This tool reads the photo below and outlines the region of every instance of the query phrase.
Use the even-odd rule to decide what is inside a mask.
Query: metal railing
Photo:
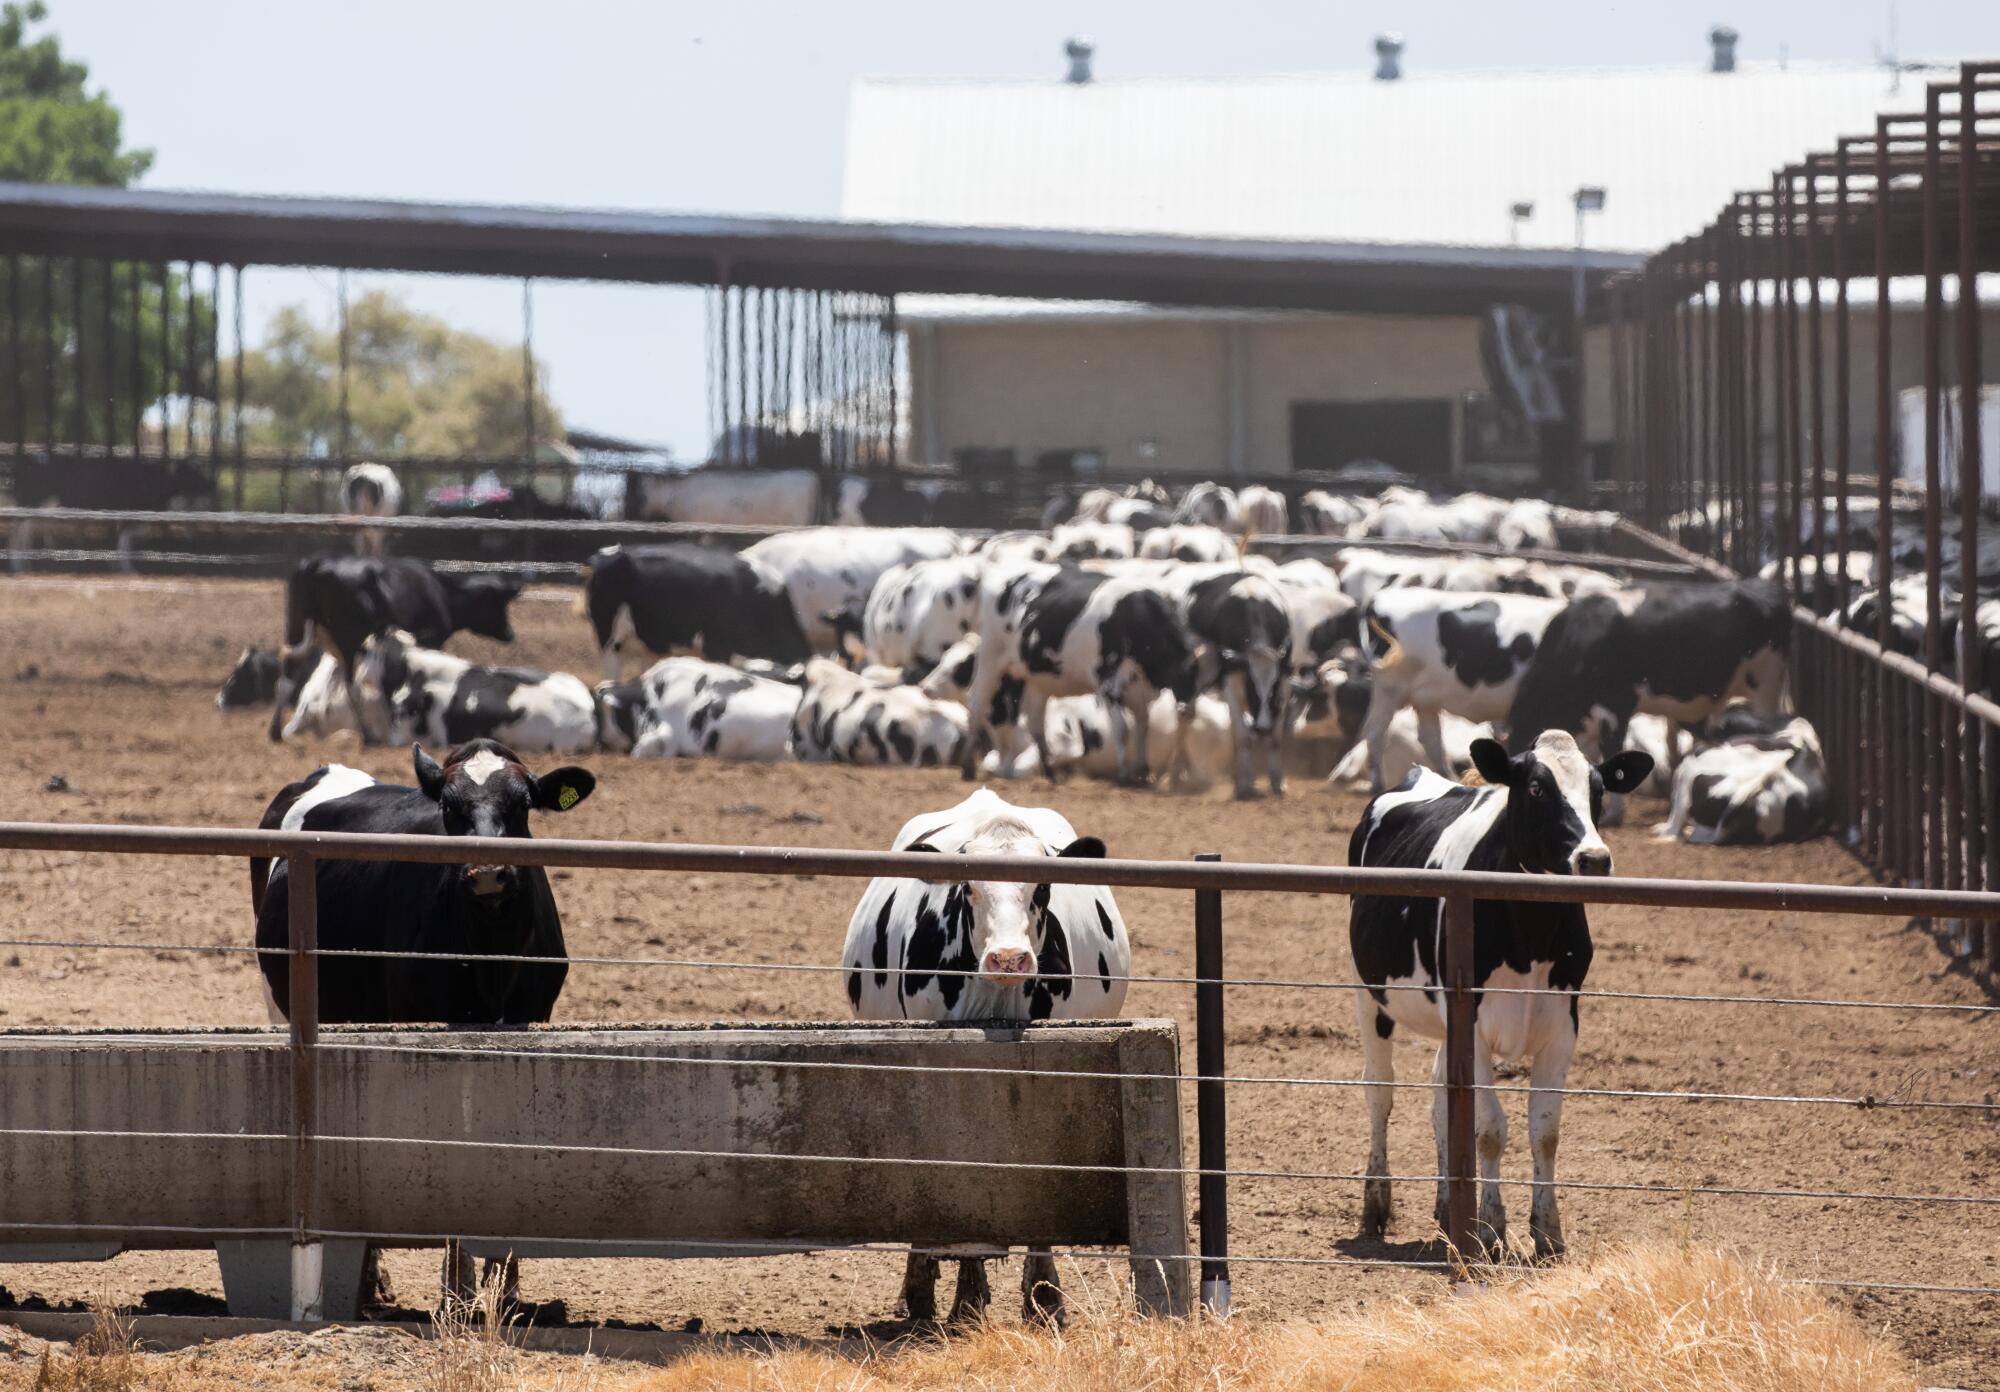
[[[1474,900],[1830,913],[1844,915],[2000,920],[2000,895],[1944,890],[1651,879],[1600,879],[1432,870],[1235,863],[968,856],[826,849],[0,822],[0,850],[284,858],[290,867],[286,948],[21,936],[0,941],[8,949],[153,950],[286,955],[290,976],[291,1129],[285,1133],[234,1135],[242,1143],[292,1146],[291,1237],[299,1247],[331,1237],[361,1237],[380,1242],[448,1240],[444,1234],[332,1232],[320,1220],[317,1186],[319,1154],[328,1145],[458,1146],[571,1151],[579,1146],[434,1137],[322,1135],[317,1126],[320,1057],[332,1051],[408,1051],[416,1045],[320,1036],[317,986],[321,958],[458,959],[447,954],[321,948],[315,887],[320,861],[357,860],[793,876],[953,878],[1193,891],[1196,966],[1192,976],[1129,974],[1124,982],[1195,987],[1196,1068],[1171,1078],[1195,1086],[1199,1158],[1194,1166],[1069,1167],[1195,1178],[1200,1190],[1200,1253],[1135,1253],[1140,1260],[1201,1263],[1202,1294],[1209,1309],[1227,1308],[1229,1263],[1317,1266],[1397,1266],[1464,1273],[1463,1255],[1477,1252],[1474,1101],[1477,1093],[1544,1092],[1596,1098],[2000,1114],[1991,1099],[1916,1096],[1906,1087],[1863,1094],[1531,1086],[1474,1080],[1474,1004],[1481,993],[1839,1009],[1957,1011],[1974,1020],[2000,1014],[2000,1007],[1939,1002],[1479,986],[1473,975]],[[1227,976],[1223,959],[1223,895],[1229,891],[1443,898],[1440,963],[1446,1015],[1446,1075],[1443,1082],[1229,1073],[1225,1055],[1224,988],[1319,991],[1372,989],[1359,981]],[[1361,1182],[1372,1176],[1320,1169],[1232,1168],[1227,1155],[1225,1091],[1229,1086],[1442,1089],[1448,1099],[1444,1174],[1389,1175],[1394,1180],[1442,1182],[1447,1196],[1447,1259],[1440,1261],[1272,1254],[1230,1256],[1228,1182]],[[2000,1195],[1792,1186],[1502,1179],[1502,1185],[1648,1195],[1705,1195],[1986,1208],[2000,1204]],[[842,972],[839,964],[576,956],[569,963],[758,972]],[[833,1061],[668,1058],[605,1054],[637,1068],[741,1066],[933,1072],[919,1066]],[[739,1156],[776,1163],[1025,1167],[971,1157],[946,1161],[832,1154]],[[1916,1292],[2000,1294],[2000,1288],[1855,1280],[1831,1284]],[[448,1045],[428,1051],[488,1058],[516,1052],[484,1046],[457,1050]],[[91,1132],[166,1140],[178,1133]],[[661,1155],[714,1159],[707,1151],[662,1151]],[[1037,1074],[1038,1082],[1106,1074]],[[34,1128],[0,1128],[0,1134],[43,1134]],[[703,1244],[660,1242],[661,1251]],[[926,975],[977,975],[929,968]],[[1416,984],[1375,990],[1424,990]]]

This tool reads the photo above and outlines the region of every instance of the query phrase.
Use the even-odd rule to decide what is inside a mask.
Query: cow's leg
[[[1148,739],[1151,701],[1154,694],[1150,688],[1135,682],[1121,694],[1122,705],[1127,717],[1126,737],[1129,741],[1134,786],[1149,786],[1151,781],[1150,755]]]
[[[441,1275],[441,1290],[443,1299],[463,1305],[470,1305],[474,1297],[474,1262],[464,1251],[460,1243],[451,1239],[445,1244]]]
[[[1677,772],[1673,780],[1670,807],[1668,820],[1654,827],[1654,833],[1658,838],[1679,841],[1686,833],[1688,821],[1691,814],[1692,792],[1692,779],[1682,779]]]
[[[636,637],[636,626],[629,604],[619,606],[613,617],[609,632],[601,650],[601,660],[605,680],[616,682],[622,680],[622,658],[627,642]]]
[[[1434,1060],[1431,1079],[1432,1116],[1437,1168],[1432,1172],[1438,1176],[1433,1216],[1435,1224],[1440,1233],[1449,1234],[1448,1186],[1449,1160],[1447,1143],[1449,1099],[1445,1084],[1447,1080],[1447,1051],[1445,1043],[1440,1042]]]
[[[1494,1086],[1496,1080],[1492,1058],[1486,1049],[1475,1040],[1474,1055],[1474,1093],[1475,1145],[1481,1182],[1477,1232],[1481,1246],[1497,1251],[1506,1245],[1507,1227],[1504,1201],[1500,1186],[1500,1167],[1508,1136],[1508,1126],[1503,1104]]]
[[[499,1301],[502,1309],[511,1309],[518,1306],[520,1294],[520,1276],[518,1259],[511,1254],[498,1261],[489,1258],[482,1264],[481,1281],[483,1286],[499,1285]]]
[[[1047,708],[1051,696],[1046,688],[1036,687],[1023,694],[1022,718],[1039,758],[1044,779],[1051,784],[1059,782],[1047,738]]]
[[[1370,697],[1370,704],[1363,723],[1362,735],[1367,743],[1371,791],[1380,792],[1385,789],[1385,751],[1389,727],[1400,705],[1399,695],[1389,691],[1378,676]]]
[[[1451,778],[1450,763],[1442,738],[1440,716],[1438,707],[1419,707],[1416,712],[1420,744],[1431,769],[1446,778]]]
[[[974,660],[974,671],[965,696],[968,715],[966,738],[961,747],[960,771],[963,780],[970,781],[976,778],[980,760],[987,746],[995,743],[992,725],[992,710],[999,684],[999,676],[994,661],[982,660],[984,649]]]
[[[1283,729],[1282,724],[1265,738],[1267,774],[1270,791],[1275,796],[1282,796],[1284,792],[1284,777],[1285,757]]]
[[[371,1245],[365,1249],[360,1284],[360,1300],[363,1307],[389,1307],[395,1304],[395,1292],[380,1264],[380,1249]]]
[[[1394,1099],[1393,1023],[1367,991],[1356,991],[1357,1031],[1363,1045],[1365,1092],[1370,1128],[1370,1139],[1365,1172],[1361,1227],[1363,1239],[1379,1239],[1387,1228],[1393,1213],[1387,1151],[1387,1137]]]
[[[1575,1027],[1567,1009],[1553,1040],[1534,1056],[1531,1068],[1528,1111],[1534,1186],[1531,1213],[1531,1233],[1537,1258],[1559,1258],[1565,1251],[1555,1181],[1564,1085],[1576,1040]]]
[[[1107,731],[1115,759],[1116,782],[1120,786],[1130,786],[1132,782],[1132,768],[1126,707],[1118,698],[1107,692],[1099,695],[1106,714]]]
[[[990,1304],[991,1294],[987,1276],[985,1259],[968,1258],[959,1260],[958,1277],[950,1317],[953,1322],[980,1318]]]
[[[911,1321],[928,1322],[936,1320],[936,1284],[939,1274],[939,1264],[935,1257],[912,1250],[907,1257],[902,1293],[902,1312]]]
[[[1255,736],[1250,727],[1243,677],[1233,672],[1225,682],[1224,688],[1229,711],[1234,769],[1234,796],[1239,800],[1249,799],[1254,793],[1255,776],[1253,767]]]
[[[1065,1321],[1065,1304],[1058,1271],[1049,1247],[1035,1247],[1028,1250],[1024,1260],[1022,1284],[1023,1296],[1023,1320],[1031,1323],[1040,1320],[1057,1326]]]

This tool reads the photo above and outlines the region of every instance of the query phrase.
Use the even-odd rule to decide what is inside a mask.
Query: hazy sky
[[[1065,35],[1091,34],[1100,76],[1366,69],[1378,29],[1404,32],[1406,69],[1702,63],[1708,23],[1723,18],[1741,31],[1741,57],[1866,59],[1889,39],[1891,7],[1802,0],[1731,1],[1717,15],[1662,3],[1405,3],[1361,6],[1307,0],[1228,6],[1080,0],[983,5],[854,0],[800,4],[591,0],[389,0],[49,0],[51,26],[126,111],[128,140],[158,151],[148,187],[823,216],[838,214],[848,84],[859,75],[1060,76]],[[569,423],[701,450],[704,437],[700,298],[694,291],[538,286],[535,339]],[[2000,56],[2000,0],[1907,0],[1894,8],[1903,56]],[[484,332],[519,340],[519,285],[385,276],[424,307]],[[251,271],[251,331],[277,302],[309,300],[331,319],[332,276]]]

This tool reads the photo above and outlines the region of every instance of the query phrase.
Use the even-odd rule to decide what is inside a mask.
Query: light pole
[[[1510,204],[1510,244],[1517,247],[1520,243],[1521,224],[1533,216],[1535,206],[1532,201],[1518,201]]]
[[[1572,290],[1572,338],[1573,352],[1572,393],[1573,397],[1572,436],[1569,466],[1572,488],[1580,494],[1586,485],[1585,366],[1584,322],[1586,307],[1586,288],[1584,254],[1585,214],[1599,212],[1604,208],[1606,194],[1602,186],[1579,186],[1573,197],[1575,213],[1575,233]]]

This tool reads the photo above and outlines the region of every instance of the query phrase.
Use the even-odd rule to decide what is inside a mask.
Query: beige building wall
[[[963,449],[1010,448],[1025,469],[1044,451],[1097,448],[1116,469],[1225,478],[1233,473],[1281,473],[1291,468],[1291,408],[1293,401],[1451,399],[1485,387],[1475,320],[1384,316],[1265,316],[1239,320],[1200,318],[938,321],[911,324],[909,360],[912,382],[911,450],[918,460],[945,461]]]

